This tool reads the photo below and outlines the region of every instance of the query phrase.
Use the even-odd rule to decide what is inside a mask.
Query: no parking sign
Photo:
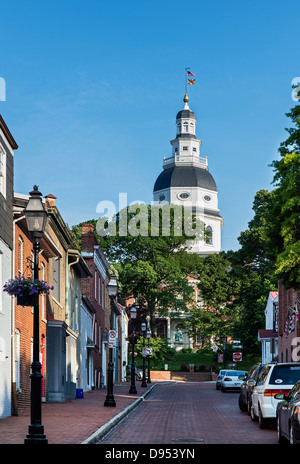
[[[109,348],[116,348],[116,343],[117,335],[116,330],[109,330]]]

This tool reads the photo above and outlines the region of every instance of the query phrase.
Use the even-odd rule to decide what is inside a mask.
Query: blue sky
[[[57,197],[57,205],[64,219],[70,226],[97,217],[96,208],[99,201],[111,201],[118,205],[119,192],[128,194],[128,202],[137,200],[151,203],[154,182],[162,169],[163,156],[171,156],[170,140],[174,138],[176,113],[182,108],[185,89],[185,68],[189,67],[196,75],[196,85],[189,87],[190,108],[195,112],[197,120],[197,137],[202,139],[202,156],[208,156],[209,169],[218,185],[220,210],[225,222],[222,232],[222,250],[238,249],[237,238],[253,216],[252,205],[255,193],[261,189],[271,189],[272,171],[270,163],[279,157],[277,149],[287,135],[285,128],[291,125],[285,113],[296,104],[291,97],[291,80],[299,74],[299,4],[295,1],[204,1],[184,2],[176,0],[132,1],[72,0],[12,1],[1,5],[1,30],[0,75],[6,81],[6,101],[0,101],[0,111],[19,146],[15,154],[15,192],[28,193],[36,183],[44,195],[51,193]]]

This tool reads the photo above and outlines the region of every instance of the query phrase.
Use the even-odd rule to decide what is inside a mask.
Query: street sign
[[[218,356],[218,363],[223,363],[223,354],[219,353]]]
[[[236,353],[233,353],[233,361],[242,361],[242,353],[238,352],[234,352]]]
[[[116,348],[117,342],[116,343],[117,337],[117,335],[116,330],[109,330],[109,348]]]
[[[150,356],[152,355],[153,351],[153,349],[148,347],[143,347],[142,351],[142,355],[143,357]]]

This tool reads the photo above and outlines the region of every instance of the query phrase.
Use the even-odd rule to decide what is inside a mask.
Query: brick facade
[[[106,316],[110,311],[110,306],[108,306],[107,293],[107,285],[109,278],[108,271],[109,265],[100,247],[96,236],[93,230],[93,224],[82,224],[81,229],[81,245],[82,255],[92,275],[93,276],[81,280],[81,288],[82,294],[88,297],[95,310],[93,341],[95,343],[94,358],[94,388],[100,388],[101,384],[101,378],[106,383],[106,373],[107,357],[106,348],[107,344],[104,340],[103,334],[107,333],[109,329],[109,320]]]
[[[300,355],[299,348],[296,350],[298,343],[297,337],[300,337],[300,318],[295,324],[294,330],[286,330],[286,324],[288,312],[288,308],[293,309],[298,299],[300,302],[300,290],[290,289],[286,290],[283,286],[279,284],[278,303],[278,362],[300,362]],[[300,305],[298,302],[298,311],[300,311]]]
[[[14,300],[14,323],[13,356],[14,361],[12,377],[15,384],[16,391],[13,395],[13,399],[12,404],[14,413],[22,411],[28,408],[30,404],[30,376],[32,357],[33,317],[33,307],[18,306],[15,298]],[[19,223],[15,223],[15,243],[14,264],[15,276],[23,275],[28,278],[33,274],[32,269],[32,242]],[[40,334],[40,348],[43,379],[42,386],[42,397],[45,398],[47,386],[45,380],[47,378],[46,369],[46,332],[47,328],[45,296],[39,296],[40,322],[39,328]],[[39,259],[39,278],[43,280],[42,271],[44,274],[44,280],[47,273],[48,261],[42,252]]]

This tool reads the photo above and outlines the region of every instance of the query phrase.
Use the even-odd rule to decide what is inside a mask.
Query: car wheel
[[[268,424],[268,420],[263,417],[260,407],[259,408],[259,412],[258,410],[259,415],[258,418],[259,426],[261,429],[266,428]]]
[[[294,426],[290,425],[289,441],[289,443],[292,444],[290,445],[295,444],[294,437],[294,432],[293,427]]]
[[[242,412],[245,412],[247,409],[243,401],[242,393],[240,393],[239,398],[239,402],[238,400],[239,407]]]
[[[251,403],[250,416],[252,420],[253,421],[257,421],[258,418],[257,417],[254,411],[253,403],[252,405]]]
[[[251,398],[248,398],[247,403],[247,412],[250,417],[251,414],[251,407],[252,405]]]
[[[277,417],[277,436],[278,442],[279,444],[283,444],[286,443],[286,439],[282,436],[281,432],[280,423],[280,419],[278,415]]]
[[[221,390],[223,393],[226,392],[226,388],[225,387],[221,387]]]

